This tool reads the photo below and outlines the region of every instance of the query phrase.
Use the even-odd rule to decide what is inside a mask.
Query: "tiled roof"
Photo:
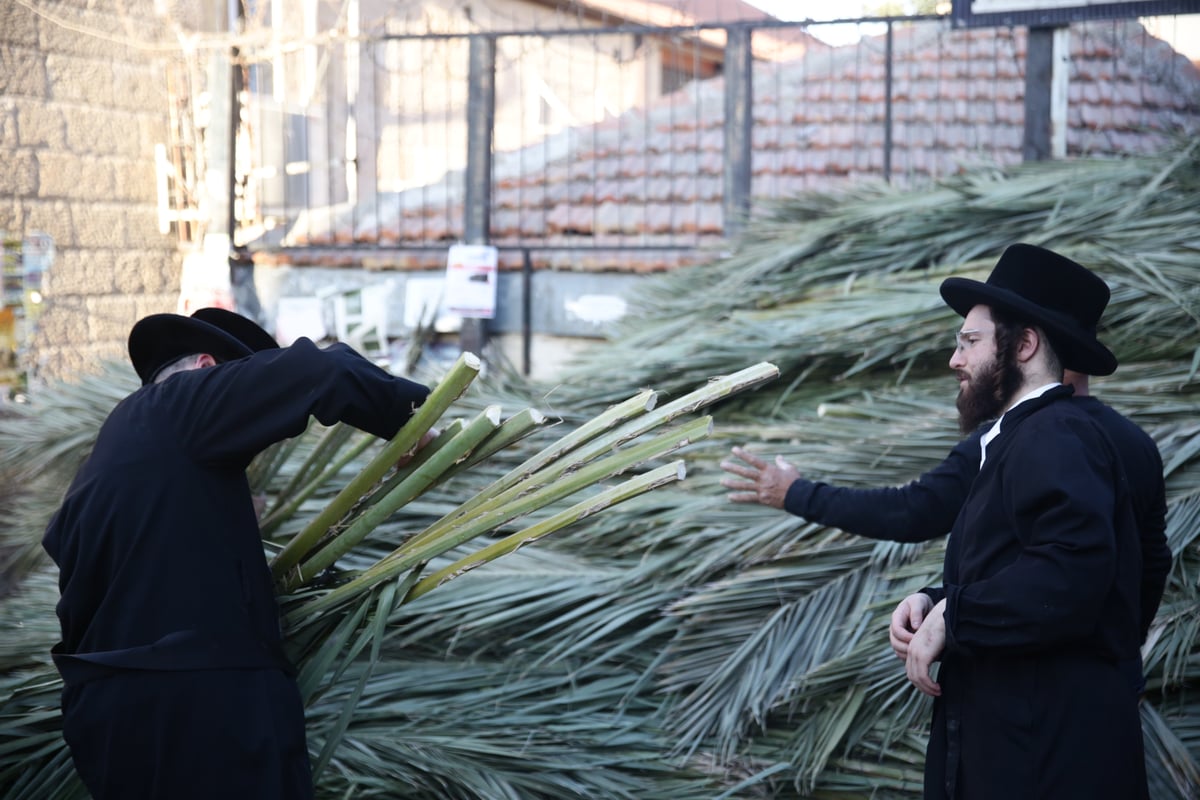
[[[493,179],[492,241],[500,247],[532,246],[537,268],[625,271],[662,270],[696,257],[695,253],[654,250],[621,253],[599,248],[616,246],[709,245],[722,241],[724,86],[719,78],[695,84],[657,104],[587,128],[574,129],[521,151],[496,154]],[[1022,159],[1025,29],[954,30],[938,23],[897,28],[894,38],[892,181],[904,185],[948,175],[971,163],[1016,164]],[[756,202],[788,197],[807,190],[834,190],[848,181],[879,180],[883,174],[884,46],[881,38],[784,63],[755,64],[752,195]],[[1131,154],[1156,150],[1175,132],[1200,130],[1200,70],[1133,21],[1072,26],[1067,144],[1069,155]],[[351,263],[390,268],[424,268],[445,259],[443,252],[405,253],[379,249],[458,241],[462,235],[462,174],[454,173],[437,185],[381,196],[373,208],[343,212],[315,211],[292,228],[287,244],[314,249],[282,254],[293,263]],[[358,244],[362,252],[329,252],[333,244]],[[504,253],[504,267],[520,264],[518,253]],[[596,248],[582,252],[550,252],[549,247]]]

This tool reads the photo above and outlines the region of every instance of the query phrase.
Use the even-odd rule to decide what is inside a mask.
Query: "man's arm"
[[[1145,508],[1139,508],[1135,499],[1135,510],[1139,512],[1137,522],[1142,558],[1142,576],[1140,598],[1140,636],[1144,642],[1159,607],[1173,559],[1166,537],[1166,501],[1161,458],[1154,446],[1154,460],[1157,466],[1134,481],[1133,492],[1144,491]]]
[[[732,490],[728,498],[735,502],[756,502],[784,509],[807,520],[869,538],[905,542],[920,542],[946,535],[951,529],[979,468],[981,430],[961,441],[939,465],[902,487],[860,488],[838,487],[801,478],[794,467],[780,459],[771,464],[739,448],[734,448],[733,455],[745,461],[745,466],[729,460],[721,463],[724,470],[745,480],[724,479],[721,484]]]
[[[1157,612],[1173,559],[1166,537],[1166,503],[1162,459],[1154,439],[1130,419],[1093,397],[1082,397],[1074,400],[1097,421],[1117,452],[1130,493],[1139,536],[1142,565],[1142,577],[1139,601],[1141,615],[1140,630],[1143,641]]]
[[[326,425],[342,422],[385,439],[393,437],[428,395],[428,387],[388,373],[342,343],[321,349],[305,338],[286,348],[261,352],[234,362],[180,374],[163,384],[164,402],[170,402],[180,441],[186,442],[195,459],[207,461],[247,461],[270,444],[303,433],[311,416]]]

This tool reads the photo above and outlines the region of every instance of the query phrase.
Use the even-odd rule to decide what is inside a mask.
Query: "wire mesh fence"
[[[482,33],[408,33],[402,20],[384,32],[247,53],[239,156],[240,236],[280,249],[339,251],[377,250],[393,267],[437,262],[449,242],[484,238],[504,251],[535,251],[546,265],[563,258],[578,269],[663,269],[730,235],[740,212],[759,213],[803,191],[842,191],[869,182],[915,187],[971,167],[1015,164],[1024,158],[1028,34],[1025,28],[956,29],[944,18],[914,17],[831,23],[737,23],[700,27],[595,24]],[[1052,120],[1063,156],[1145,153],[1200,127],[1200,72],[1170,41],[1136,19],[1077,23],[1065,29],[1062,116]],[[484,231],[468,231],[468,195],[474,199]],[[749,42],[745,75],[733,68],[739,40]],[[486,143],[486,158],[471,161],[472,141]],[[742,152],[730,148],[731,137],[744,136],[748,145]],[[835,25],[852,43],[830,44]]]

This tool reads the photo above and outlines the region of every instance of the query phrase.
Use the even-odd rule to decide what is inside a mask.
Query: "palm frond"
[[[1158,442],[1168,478],[1168,539],[1176,559],[1160,611],[1144,650],[1148,684],[1142,716],[1154,800],[1194,797],[1200,750],[1200,412],[1200,272],[1196,271],[1200,149],[1184,143],[1155,157],[1036,164],[963,172],[923,191],[868,186],[840,196],[801,196],[768,210],[727,253],[701,266],[647,279],[614,337],[585,350],[550,387],[495,368],[454,402],[463,425],[490,405],[539,408],[551,421],[438,482],[377,526],[322,577],[342,586],[425,531],[447,529],[466,503],[514,487],[564,435],[653,386],[658,412],[709,380],[766,360],[779,368],[778,380],[711,400],[712,435],[679,448],[688,479],[636,496],[411,600],[395,603],[422,579],[473,564],[471,554],[545,523],[572,505],[616,486],[607,478],[573,500],[532,510],[520,522],[502,517],[472,545],[450,542],[295,634],[305,662],[313,756],[322,760],[319,796],[446,798],[630,797],[679,798],[918,798],[929,705],[908,684],[886,641],[886,618],[897,599],[940,576],[942,546],[871,543],[761,507],[726,502],[719,463],[733,443],[790,459],[809,477],[858,486],[900,485],[937,463],[957,441],[947,343],[958,319],[938,299],[937,286],[948,274],[984,277],[1003,247],[1018,240],[1045,244],[1097,270],[1113,289],[1100,334],[1122,362],[1116,375],[1093,381],[1092,391],[1144,427]],[[78,392],[47,390],[14,430],[0,420],[0,453],[29,476],[30,521],[54,508],[68,471],[123,388]],[[5,675],[0,732],[0,786],[19,777],[23,797],[70,797],[73,785],[54,735],[57,682],[49,665],[15,661]],[[375,454],[315,429],[257,466],[258,486],[289,512],[265,546],[271,555],[326,509],[347,477],[359,473]],[[34,554],[42,526],[21,522],[3,537]],[[38,591],[12,617],[53,613],[49,591]],[[312,489],[292,506],[282,497]],[[663,465],[653,458],[637,474]]]

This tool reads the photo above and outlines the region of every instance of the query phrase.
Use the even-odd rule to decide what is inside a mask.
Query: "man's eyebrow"
[[[982,333],[982,329],[973,328],[971,329],[961,329],[957,332],[961,335],[974,334]]]

